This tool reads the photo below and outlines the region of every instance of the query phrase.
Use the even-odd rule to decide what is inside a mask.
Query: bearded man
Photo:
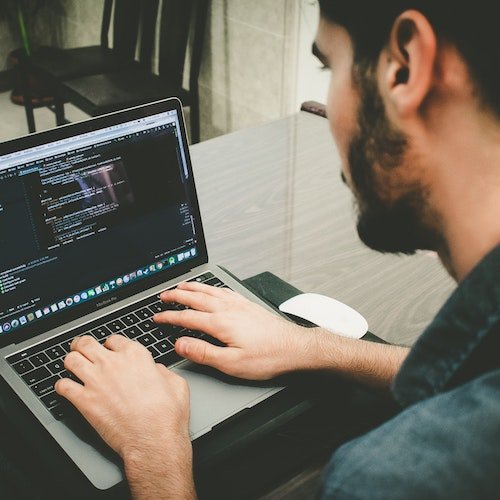
[[[359,237],[374,250],[410,254],[419,249],[433,249],[459,285],[409,353],[407,349],[342,338],[320,329],[304,329],[272,315],[232,292],[189,282],[163,294],[162,300],[183,303],[191,309],[159,313],[154,320],[207,332],[227,345],[220,348],[198,339],[180,338],[175,345],[179,355],[238,377],[261,380],[298,370],[328,370],[391,389],[401,411],[381,426],[336,450],[323,476],[322,496],[329,498],[498,498],[498,470],[500,466],[500,243],[500,67],[495,3],[479,0],[473,3],[447,0],[320,0],[321,13],[315,50],[332,73],[326,113],[342,159],[344,177],[357,200]],[[120,336],[111,337],[103,346],[86,336],[75,340],[65,364],[85,385],[63,378],[55,389],[69,399],[122,457],[133,496],[137,498],[194,497],[191,444],[188,435],[189,401],[186,383],[164,367],[155,364],[146,349]],[[147,429],[137,423],[147,421]]]

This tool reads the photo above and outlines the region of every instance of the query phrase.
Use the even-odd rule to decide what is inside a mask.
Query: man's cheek
[[[330,129],[335,142],[340,159],[341,174],[344,182],[350,186],[351,175],[350,173],[348,155],[350,141],[351,139],[344,121],[343,120],[330,119]],[[341,126],[343,122],[345,126]]]

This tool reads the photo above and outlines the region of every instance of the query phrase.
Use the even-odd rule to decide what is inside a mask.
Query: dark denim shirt
[[[500,246],[489,253],[472,271],[454,292],[411,350],[393,383],[393,393],[403,410],[377,429],[342,446],[333,456],[324,473],[322,498],[384,499],[481,498],[500,498]]]

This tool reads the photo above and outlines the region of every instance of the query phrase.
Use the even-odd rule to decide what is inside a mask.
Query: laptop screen
[[[126,113],[111,115],[117,121],[121,117],[127,120],[108,125],[99,119],[87,122],[107,125],[78,133],[71,127],[65,127],[62,138],[0,155],[0,336],[28,330],[37,333],[88,312],[186,271],[205,253],[198,210],[181,117],[178,108],[157,112],[153,106],[151,115],[135,118]]]

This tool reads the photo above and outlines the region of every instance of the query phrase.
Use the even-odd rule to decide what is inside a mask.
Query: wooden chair
[[[24,82],[24,100],[29,132],[35,132],[35,124],[30,89],[27,83],[29,73],[34,74],[55,90],[55,102],[56,124],[60,125],[65,123],[63,103],[57,91],[61,82],[71,79],[90,75],[121,70],[136,65],[135,56],[140,26],[142,23],[141,49],[144,53],[149,51],[149,59],[152,52],[154,27],[156,20],[158,5],[158,0],[104,0],[101,28],[100,44],[96,45],[66,49],[51,47],[45,47],[24,60],[22,69],[25,75]],[[113,7],[113,45],[110,49],[108,39]],[[142,58],[147,60],[147,54],[143,53]]]
[[[162,4],[159,34],[155,35],[159,38],[159,65],[158,74],[153,73],[148,67],[137,67],[69,80],[61,83],[61,95],[64,100],[71,103],[89,115],[96,116],[122,109],[174,96],[178,97],[184,106],[190,106],[191,130],[191,142],[199,142],[200,137],[198,80],[201,63],[201,57],[209,0],[164,0]],[[192,32],[189,75],[189,85],[186,89],[183,84],[184,67],[188,49],[190,32]]]

